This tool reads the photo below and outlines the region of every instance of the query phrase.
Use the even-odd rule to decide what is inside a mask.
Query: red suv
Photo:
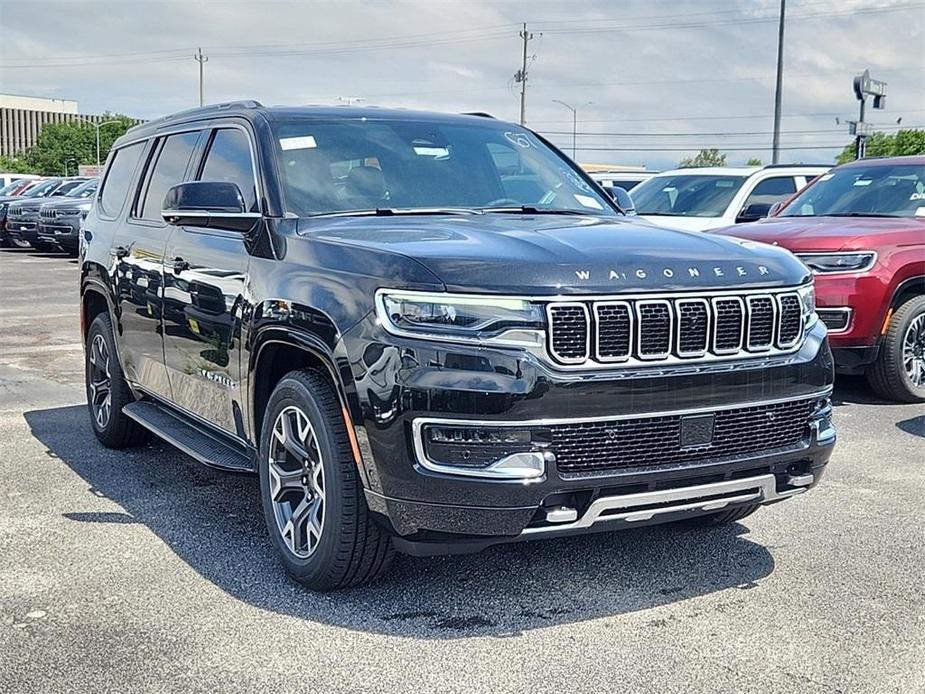
[[[739,225],[715,232],[782,246],[796,254],[815,274],[817,312],[827,326],[838,371],[846,373],[865,373],[873,388],[884,398],[907,402],[925,402],[925,156],[861,160],[840,166],[816,179],[770,217],[757,223]]]

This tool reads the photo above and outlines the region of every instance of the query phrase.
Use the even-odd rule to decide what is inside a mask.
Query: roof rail
[[[487,118],[494,119],[496,118],[494,116],[486,112],[464,112],[460,115],[464,115]]]
[[[173,120],[177,118],[200,113],[206,114],[212,111],[222,111],[234,108],[250,109],[263,107],[261,103],[255,100],[238,100],[208,105],[186,110],[165,116],[162,120],[167,121]]]
[[[780,164],[773,164],[765,165],[761,168],[767,169],[782,168],[807,167],[822,167],[831,168],[835,165],[831,163],[808,163],[800,162],[802,163]]]

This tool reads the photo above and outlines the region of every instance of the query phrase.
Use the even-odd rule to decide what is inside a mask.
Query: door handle
[[[173,259],[173,270],[176,275],[184,271],[189,269],[189,263],[181,257],[178,256]]]
[[[111,248],[109,252],[110,256],[117,259],[123,259],[129,255],[129,249],[123,246],[116,246],[118,247]]]

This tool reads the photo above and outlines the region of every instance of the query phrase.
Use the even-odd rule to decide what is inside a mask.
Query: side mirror
[[[624,188],[617,186],[605,186],[604,189],[614,200],[620,208],[624,211],[626,215],[635,215],[635,205],[629,193]]]
[[[177,184],[168,190],[163,203],[162,217],[167,223],[177,226],[197,226],[245,232],[252,228],[261,215],[246,211],[244,198],[239,188],[235,183],[216,181],[193,181]]]
[[[751,222],[767,217],[771,208],[771,203],[752,203],[754,204],[747,205],[739,214],[736,219],[736,223]]]
[[[772,217],[776,215],[785,205],[786,201],[782,200],[774,203],[771,207],[769,211],[767,216]]]

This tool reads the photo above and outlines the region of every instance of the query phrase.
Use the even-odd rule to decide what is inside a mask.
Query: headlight
[[[822,274],[844,272],[854,273],[867,271],[876,263],[877,254],[872,251],[859,251],[857,252],[815,253],[796,253],[797,257],[816,274]]]
[[[544,319],[541,307],[526,300],[485,296],[381,290],[377,293],[376,307],[378,317],[387,330],[394,333],[441,339],[486,342],[513,345],[533,345],[542,343]]]
[[[806,331],[810,328],[817,322],[818,318],[816,310],[814,282],[811,282],[798,288],[797,292],[800,298],[802,312],[804,320],[804,324]]]

